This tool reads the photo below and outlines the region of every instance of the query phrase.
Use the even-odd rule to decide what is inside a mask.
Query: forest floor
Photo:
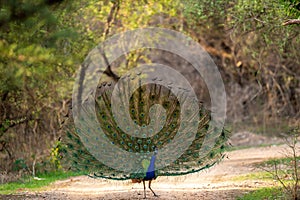
[[[238,147],[248,145],[253,147],[231,151],[227,153],[227,157],[222,162],[215,166],[202,172],[191,174],[185,176],[169,177],[158,177],[152,184],[152,189],[160,196],[155,198],[149,189],[147,189],[147,199],[153,199],[165,200],[174,199],[204,200],[217,199],[234,199],[248,192],[258,188],[278,185],[274,180],[251,180],[236,178],[248,174],[263,170],[258,168],[256,164],[272,158],[285,157],[287,146],[283,144],[283,140],[276,138],[270,138],[245,132],[234,135],[231,139],[231,144]],[[23,192],[18,195],[13,195],[3,196],[3,199],[44,199],[48,200],[61,199],[72,199],[76,200],[87,199],[91,200],[108,199],[128,200],[131,199],[143,199],[143,187],[142,183],[131,183],[131,181],[115,181],[100,179],[94,179],[84,176],[80,176],[56,182],[38,192]]]

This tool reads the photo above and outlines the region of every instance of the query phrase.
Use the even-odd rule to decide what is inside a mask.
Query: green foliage
[[[57,26],[58,21],[55,17],[55,13],[51,12],[49,7],[44,4],[43,9],[33,3],[37,1],[30,1],[17,6],[17,2],[10,1],[9,9],[15,11],[11,15],[18,14],[26,12],[24,21],[18,18],[8,20],[2,28],[0,32],[1,37],[0,44],[0,58],[1,62],[0,67],[0,95],[2,99],[5,94],[9,93],[14,99],[27,94],[29,90],[34,92],[33,100],[45,101],[50,100],[50,103],[56,100],[55,95],[62,98],[66,98],[65,90],[66,86],[70,90],[69,86],[65,85],[64,80],[68,81],[68,74],[73,72],[74,59],[70,56],[66,57],[61,49],[54,44],[60,41],[67,37],[73,36],[72,32]],[[19,100],[18,104],[26,106],[25,98]],[[52,90],[55,88],[61,88],[57,90]],[[16,10],[14,8],[24,10]],[[40,13],[37,16],[36,12]]]
[[[16,159],[14,163],[13,164],[13,171],[28,170],[28,166],[26,164],[24,159]]]
[[[267,188],[262,188],[246,194],[242,196],[237,198],[237,200],[262,200],[262,199],[266,200],[283,199],[288,199],[282,194],[282,190],[279,188],[273,187],[269,188],[265,187]]]
[[[300,19],[300,1],[298,0],[281,0],[282,4],[285,6],[287,15],[291,17]]]
[[[192,0],[188,0],[186,1],[182,1],[183,7],[183,12],[185,15],[187,20],[201,20],[201,22],[205,22],[206,20],[210,18],[214,18],[214,19],[218,18],[223,21],[226,17],[226,8],[229,2],[229,0],[214,0],[210,1]],[[217,15],[215,14],[218,13]]]
[[[252,173],[248,174],[235,177],[231,180],[235,181],[239,181],[252,180],[269,181],[273,181],[274,179],[274,178],[270,173],[266,172],[254,172],[256,173]]]
[[[60,170],[62,169],[61,162],[62,157],[60,153],[61,152],[63,147],[62,146],[61,141],[56,141],[55,145],[54,146],[51,150],[50,157],[50,161],[54,167],[55,171]]]
[[[265,37],[271,37],[274,33],[279,34],[285,29],[281,25],[286,18],[286,13],[282,4],[275,0],[268,1],[266,0],[257,0],[253,1],[249,0],[237,0],[233,6],[229,10],[229,15],[230,19],[229,23],[234,27],[237,34],[241,34],[254,31],[261,34],[262,40],[264,37],[266,45],[271,45],[269,44],[273,42],[272,39],[276,39],[278,41],[283,38],[277,38],[275,37],[271,39]]]
[[[286,158],[281,158],[271,159],[258,164],[257,165],[257,166],[262,167],[272,167],[274,164],[279,165],[290,165],[293,161],[294,158],[290,157],[284,157]],[[300,160],[300,157],[298,156],[295,158],[298,160]]]
[[[38,174],[38,177],[42,180],[37,180],[30,176],[23,177],[22,179],[16,182],[7,183],[3,184],[0,185],[0,194],[12,194],[16,193],[21,190],[26,190],[35,191],[54,182],[58,180],[66,179],[70,177],[77,176],[85,174],[84,172],[79,173],[77,172],[68,172],[59,171],[55,172],[41,174]]]
[[[63,101],[70,98],[72,90],[72,75],[75,70],[75,66],[79,64],[78,54],[72,54],[65,48],[68,41],[77,39],[77,35],[72,28],[60,24],[61,19],[57,15],[64,8],[56,6],[64,6],[59,4],[51,5],[43,1],[6,1],[6,4],[1,0],[1,11],[0,15],[8,11],[8,15],[0,23],[0,113],[0,140],[5,145],[0,153],[6,154],[7,158],[12,160],[16,157],[22,157],[27,164],[32,162],[31,153],[39,155],[45,152],[44,148],[50,145],[53,135],[57,130],[62,113],[60,107]],[[9,171],[11,166],[5,166],[12,162],[8,160],[0,164]]]
[[[296,25],[289,27],[281,25],[291,18],[298,18],[297,14],[291,14],[290,9],[299,8],[299,1],[255,0],[243,0],[207,1],[189,0],[181,3],[184,5],[183,13],[188,26],[186,32],[205,46],[208,46],[207,50],[214,57],[216,62],[219,66],[225,78],[225,82],[232,84],[234,82],[243,90],[247,88],[249,94],[242,94],[237,96],[247,96],[249,97],[240,102],[243,106],[236,108],[236,102],[234,102],[228,113],[230,118],[230,112],[234,112],[234,116],[238,116],[234,121],[234,125],[238,121],[244,124],[254,123],[255,127],[263,127],[259,131],[264,133],[274,127],[278,128],[277,132],[282,132],[283,126],[289,126],[298,121],[297,114],[290,114],[295,112],[299,113],[300,105],[297,100],[299,93],[293,89],[299,87],[299,76],[300,72],[298,67],[300,64],[299,56],[300,32],[299,26]],[[250,124],[249,128],[253,129]]]
[[[37,17],[41,20],[43,20],[49,23],[55,23],[55,19],[51,13],[49,6],[53,3],[58,3],[61,1],[51,1],[41,0],[37,1],[31,0],[27,1],[18,0],[14,1],[1,1],[0,4],[1,9],[0,10],[0,26],[4,26],[8,23],[13,22],[20,22],[31,23],[34,21],[30,21],[35,17]]]

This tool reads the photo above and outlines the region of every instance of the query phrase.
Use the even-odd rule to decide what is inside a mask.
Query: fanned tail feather
[[[107,166],[99,160],[88,150],[106,147],[98,146],[101,136],[93,135],[94,141],[88,141],[90,145],[88,148],[82,143],[86,135],[86,139],[91,138],[89,134],[95,134],[97,128],[102,128],[106,138],[115,146],[128,152],[137,153],[153,153],[156,146],[159,150],[169,143],[176,142],[180,144],[185,141],[180,137],[174,142],[174,138],[182,125],[187,134],[191,127],[185,127],[181,119],[180,101],[176,95],[172,93],[170,88],[157,84],[139,85],[139,88],[133,92],[131,96],[127,93],[129,85],[116,85],[112,83],[104,83],[99,86],[94,97],[96,116],[100,127],[96,127],[84,118],[79,120],[86,121],[86,125],[80,129],[74,127],[74,125],[71,121],[66,128],[66,134],[63,141],[65,145],[63,150],[64,160],[63,165],[68,169],[84,171],[92,177],[99,177],[118,180],[135,179],[143,178],[144,174],[142,164],[140,169],[131,173],[117,170]],[[224,130],[216,130],[210,127],[211,117],[211,113],[200,104],[199,105],[198,119],[197,123],[198,128],[194,139],[187,149],[184,150],[181,156],[164,167],[156,170],[155,173],[160,176],[182,175],[199,171],[210,167],[217,163],[224,157],[225,145],[228,136],[228,132]],[[147,129],[143,133],[143,137],[138,137],[127,133],[135,131],[133,127],[127,126],[124,131],[116,121],[112,109],[111,101],[114,87],[118,87],[124,94],[120,96],[121,102],[129,102],[129,108],[130,119],[126,119],[126,115],[120,114],[123,120],[132,120],[135,125]],[[89,107],[84,105],[90,102],[86,101],[82,103],[82,108],[81,112],[88,112]],[[205,140],[212,140],[214,145],[211,147],[205,145]],[[185,90],[178,94],[183,96],[184,101],[190,97],[185,96]],[[205,154],[200,153],[206,148],[210,148],[209,153]],[[194,120],[196,116],[190,116],[189,120]],[[162,106],[165,109],[160,109],[158,105]],[[125,168],[127,163],[123,163]]]

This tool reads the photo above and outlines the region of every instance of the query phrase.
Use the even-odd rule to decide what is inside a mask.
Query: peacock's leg
[[[146,191],[145,180],[143,180],[144,192],[144,199],[146,199]]]
[[[154,194],[156,193],[151,189],[151,181],[153,180],[149,180],[149,188],[152,192],[154,195],[155,196],[157,197],[159,195]]]

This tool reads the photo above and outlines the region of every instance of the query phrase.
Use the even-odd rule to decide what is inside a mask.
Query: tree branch
[[[300,19],[291,19],[289,20],[288,20],[282,24],[283,26],[295,24],[300,24]]]
[[[107,19],[107,25],[103,36],[104,40],[106,39],[110,32],[111,27],[116,18],[117,15],[120,7],[120,1],[118,0],[114,2],[113,3],[113,4],[110,11],[109,15]],[[116,81],[120,80],[119,79],[119,76],[115,74],[112,70],[112,68],[109,62],[103,49],[103,47],[100,51],[102,56],[103,56],[105,62],[107,66],[107,69],[103,73],[111,77]]]

